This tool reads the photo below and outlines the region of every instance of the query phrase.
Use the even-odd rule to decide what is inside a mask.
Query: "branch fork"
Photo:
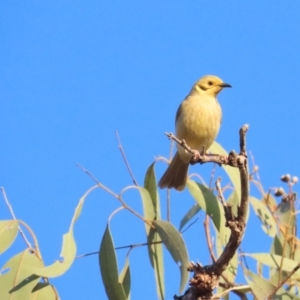
[[[227,204],[223,196],[219,178],[216,183],[216,187],[218,195],[223,207],[226,220],[226,226],[230,229],[231,233],[227,244],[219,258],[212,264],[207,266],[202,266],[198,263],[191,262],[191,266],[187,270],[194,273],[193,278],[190,279],[190,287],[183,296],[174,296],[174,299],[189,300],[207,300],[212,299],[214,289],[218,286],[220,277],[227,267],[237,250],[243,238],[246,224],[246,217],[248,208],[249,186],[249,181],[247,161],[245,136],[249,126],[245,125],[239,130],[240,142],[240,153],[238,154],[232,151],[227,156],[216,154],[206,154],[204,149],[200,152],[189,147],[184,140],[180,140],[170,133],[165,134],[170,138],[183,147],[186,151],[192,154],[190,164],[194,164],[198,163],[202,164],[210,162],[216,163],[220,165],[228,165],[239,169],[241,184],[241,195],[240,204],[238,208],[238,215],[234,216],[231,205]]]

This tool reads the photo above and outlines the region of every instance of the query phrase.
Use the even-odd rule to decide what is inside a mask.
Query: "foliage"
[[[0,291],[1,299],[59,299],[59,295],[54,286],[50,284],[48,279],[64,274],[74,262],[76,255],[76,243],[73,233],[75,224],[80,216],[85,200],[91,191],[97,188],[101,188],[119,201],[121,205],[108,219],[106,228],[103,234],[98,254],[99,260],[99,268],[108,298],[115,300],[125,300],[130,299],[132,284],[129,256],[134,256],[132,249],[142,245],[130,246],[124,266],[119,270],[117,254],[112,233],[110,229],[110,221],[120,210],[125,209],[132,213],[132,216],[141,219],[145,226],[145,231],[149,260],[149,264],[153,269],[158,299],[165,299],[165,275],[163,248],[167,250],[179,269],[180,283],[179,290],[181,294],[186,287],[189,277],[187,270],[190,265],[188,251],[182,235],[183,228],[186,228],[200,211],[205,211],[207,218],[205,225],[207,243],[212,259],[219,257],[227,243],[230,234],[229,230],[225,225],[223,207],[215,195],[215,191],[204,184],[188,179],[187,189],[196,202],[183,216],[178,229],[168,220],[162,218],[160,199],[156,184],[155,163],[151,163],[146,172],[143,186],[134,186],[126,187],[118,195],[99,182],[89,190],[80,200],[76,208],[68,232],[63,237],[61,254],[62,260],[58,260],[49,266],[45,266],[39,248],[37,239],[28,225],[22,221],[15,219],[0,221],[0,253],[7,252],[15,240],[19,232],[24,239],[26,246],[23,251],[10,258],[1,269],[0,282]],[[251,196],[249,202],[260,221],[263,232],[273,239],[269,253],[246,253],[236,254],[222,275],[214,300],[223,297],[228,300],[232,292],[244,299],[246,294],[252,294],[258,299],[267,299],[274,296],[280,299],[300,299],[298,295],[300,272],[298,264],[300,260],[299,241],[296,235],[296,219],[297,213],[295,207],[297,197],[292,188],[297,182],[298,178],[285,175],[281,179],[287,186],[287,193],[280,187],[274,194],[282,198],[277,202],[270,192],[264,190],[258,176],[258,168],[256,166],[249,179],[258,189],[261,194],[261,200]],[[240,185],[238,171],[233,168],[224,166],[232,185],[223,187],[223,190],[231,190],[226,202],[233,206],[233,212],[237,212],[240,196]],[[124,201],[123,196],[130,189],[137,189],[143,206],[143,215],[139,214]],[[244,273],[246,285],[239,285],[236,281],[237,271]],[[249,257],[256,262],[257,270],[251,270],[245,262]],[[212,147],[212,152],[226,154],[225,150],[216,143]],[[30,245],[25,235],[24,230],[31,235],[34,245]],[[212,236],[208,233],[214,229],[215,245],[212,245]],[[3,189],[4,200],[10,206]]]

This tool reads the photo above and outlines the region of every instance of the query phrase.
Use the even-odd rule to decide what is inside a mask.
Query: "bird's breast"
[[[213,97],[208,98],[204,100],[199,99],[195,98],[188,98],[182,102],[176,123],[176,136],[180,139],[184,139],[189,146],[193,149],[202,150],[203,147],[207,150],[211,145],[215,139],[218,133],[220,126],[222,115],[221,108],[217,100]],[[182,152],[182,148],[179,145],[178,149],[179,153]]]

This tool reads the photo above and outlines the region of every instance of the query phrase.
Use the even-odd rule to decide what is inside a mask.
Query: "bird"
[[[191,149],[201,151],[207,151],[214,141],[219,131],[222,119],[222,112],[221,107],[216,97],[223,88],[231,88],[232,86],[216,76],[212,75],[206,75],[199,79],[193,86],[189,93],[184,99],[178,108],[175,119],[175,125],[176,137],[181,140],[184,139],[186,143]],[[177,151],[170,164],[158,183],[159,188],[174,188],[180,192],[184,189],[186,184],[189,164],[192,154],[186,151],[182,146],[177,143]]]

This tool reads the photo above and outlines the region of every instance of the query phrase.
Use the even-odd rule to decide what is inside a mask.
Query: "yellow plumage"
[[[219,78],[215,76],[208,75],[203,77],[195,83],[187,97],[182,102],[177,111],[175,123],[176,123],[176,135],[180,140],[184,139],[189,147],[195,150],[202,151],[202,149],[208,150],[218,134],[222,118],[222,111],[216,97],[219,92],[225,87],[231,87],[230,85],[225,83]],[[177,144],[177,152],[168,168],[160,180],[158,184],[160,188],[174,188],[180,191],[184,189],[186,182],[189,163],[192,154],[186,152],[181,146]]]

